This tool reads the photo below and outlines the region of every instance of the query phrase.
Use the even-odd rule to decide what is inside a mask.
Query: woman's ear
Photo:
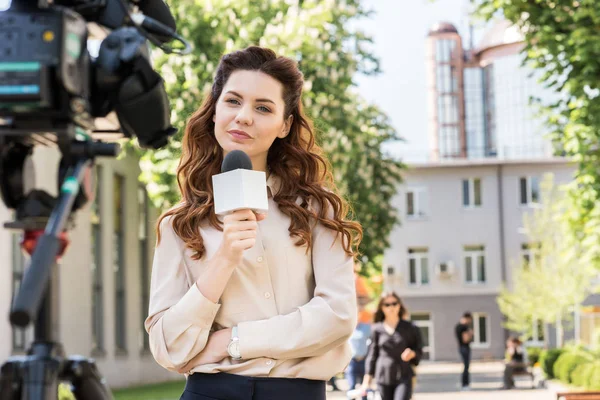
[[[284,138],[289,134],[293,120],[293,115],[290,115],[285,122],[281,131],[280,135],[277,136],[280,138]]]

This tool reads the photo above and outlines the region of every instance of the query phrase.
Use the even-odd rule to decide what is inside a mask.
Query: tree
[[[496,0],[476,0],[479,15],[489,20],[499,14],[520,28],[524,35],[526,44],[525,50],[526,62],[536,69],[544,72],[541,79],[544,84],[559,94],[558,100],[546,108],[547,121],[552,130],[552,139],[561,146],[561,154],[571,157],[579,164],[574,181],[569,185],[572,207],[567,211],[573,235],[583,240],[582,246],[590,253],[588,257],[596,267],[600,269],[600,170],[598,166],[600,159],[600,74],[600,2],[593,0],[554,0],[550,1]]]
[[[397,219],[396,211],[390,203],[401,180],[402,164],[382,154],[381,143],[400,138],[383,112],[375,106],[367,104],[357,95],[353,78],[356,73],[375,74],[379,72],[378,61],[367,49],[371,39],[359,31],[350,29],[351,21],[371,15],[361,7],[359,0],[334,1],[300,0],[277,1],[223,0],[170,0],[170,7],[178,22],[178,31],[194,45],[194,53],[182,57],[159,55],[154,62],[164,78],[173,108],[172,119],[179,132],[169,146],[161,150],[145,152],[142,157],[143,180],[148,183],[148,191],[156,206],[164,209],[178,201],[175,173],[180,151],[180,139],[188,116],[198,107],[205,92],[209,89],[219,59],[222,54],[254,44],[270,47],[278,53],[297,59],[305,77],[305,106],[317,129],[317,139],[329,158],[341,191],[353,206],[355,218],[363,224],[364,239],[360,248],[364,271],[381,270],[381,263],[377,257],[387,247],[389,234]]]
[[[513,269],[514,273],[512,288],[503,288],[497,300],[501,311],[507,318],[506,327],[513,331],[522,333],[526,336],[530,336],[534,327],[533,320],[551,324],[569,319],[574,306],[578,306],[593,290],[593,278],[597,275],[597,271],[578,240],[572,236],[568,220],[565,216],[565,212],[571,205],[572,198],[553,185],[552,175],[547,175],[541,183],[542,194],[540,207],[536,208],[531,215],[525,214],[523,218],[524,228],[530,244],[534,248],[535,256],[526,261],[521,261],[519,266]]]

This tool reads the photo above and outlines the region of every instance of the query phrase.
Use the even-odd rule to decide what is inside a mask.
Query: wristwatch
[[[234,360],[241,360],[242,358],[240,353],[239,344],[239,339],[237,330],[238,330],[237,326],[232,327],[232,332],[231,339],[227,348],[228,353],[230,357]]]

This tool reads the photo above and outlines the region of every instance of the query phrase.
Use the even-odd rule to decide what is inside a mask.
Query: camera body
[[[91,112],[91,73],[90,56],[87,50],[87,41],[88,37],[86,21],[82,16],[68,8],[56,6],[43,9],[38,9],[14,11],[10,10],[0,13],[0,105],[0,117],[10,120],[10,129],[4,129],[0,135],[17,136],[25,142],[32,133],[44,134],[55,133],[71,123],[87,130],[94,128],[94,122]]]
[[[124,0],[62,0],[52,5],[46,0],[14,0],[12,8],[0,13],[0,195],[6,206],[16,210],[17,221],[8,226],[24,226],[24,230],[29,224],[18,224],[33,218],[40,222],[48,218],[54,199],[39,191],[24,192],[24,172],[26,163],[36,145],[59,147],[62,157],[59,167],[58,188],[76,163],[83,158],[93,159],[97,156],[114,156],[115,150],[92,140],[91,134],[98,132],[94,121],[114,111],[119,121],[120,129],[111,133],[137,138],[141,147],[159,148],[167,144],[168,138],[177,131],[170,123],[170,106],[163,80],[151,65],[147,38],[155,38],[140,26],[134,23],[131,11],[133,7]],[[113,29],[101,42],[97,57],[92,57],[88,50],[88,21]],[[143,0],[150,11],[164,20],[172,22],[172,16],[162,0]],[[82,185],[71,210],[76,212],[94,195]],[[150,26],[160,28],[162,33],[175,33],[151,18]]]

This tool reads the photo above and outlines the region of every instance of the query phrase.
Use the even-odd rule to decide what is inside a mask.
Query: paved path
[[[471,367],[471,390],[467,392],[460,391],[458,384],[462,370],[462,365],[457,363],[424,363],[419,366],[417,384],[413,400],[467,400],[471,399],[494,400],[551,400],[556,398],[551,391],[543,389],[532,389],[528,377],[515,377],[517,389],[507,391],[501,389],[502,384],[503,364],[499,362],[473,363]],[[343,391],[333,392],[329,391],[327,400],[341,400],[346,398]],[[338,380],[338,386],[342,389],[346,388],[345,380]]]

